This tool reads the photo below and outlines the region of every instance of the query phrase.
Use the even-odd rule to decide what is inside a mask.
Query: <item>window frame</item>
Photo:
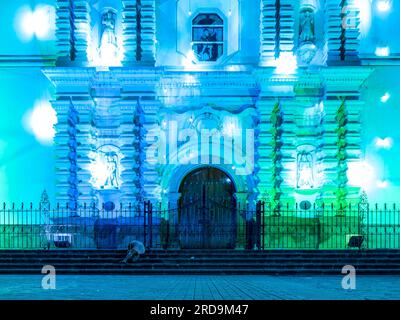
[[[210,10],[206,11],[197,12],[190,21],[191,33],[191,49],[193,52],[195,62],[199,64],[219,64],[222,58],[226,57],[226,34],[227,24],[226,17],[219,12],[215,10]],[[195,45],[200,44],[211,44],[223,47],[220,55],[214,60],[200,60],[197,54],[194,49]],[[201,42],[203,41],[195,41],[195,31],[196,27],[197,29],[204,28],[213,28],[217,29],[218,28],[222,29],[222,39],[219,41]],[[195,24],[195,20],[202,15],[207,15],[211,16],[213,15],[217,17],[221,22],[220,24],[210,25],[205,25]]]

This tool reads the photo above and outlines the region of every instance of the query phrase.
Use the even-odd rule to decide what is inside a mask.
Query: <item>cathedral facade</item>
[[[219,0],[215,1],[203,0],[57,0],[57,59],[55,67],[46,67],[43,72],[55,87],[57,93],[51,103],[57,114],[55,145],[56,163],[56,200],[75,208],[85,203],[98,206],[105,203],[137,205],[146,200],[174,208],[180,201],[207,192],[207,197],[224,196],[233,198],[242,206],[253,206],[261,199],[278,211],[283,206],[300,206],[303,210],[326,203],[339,207],[358,202],[362,189],[348,180],[348,168],[361,162],[361,113],[365,104],[360,98],[360,90],[373,69],[362,64],[358,48],[360,13],[353,0]]]

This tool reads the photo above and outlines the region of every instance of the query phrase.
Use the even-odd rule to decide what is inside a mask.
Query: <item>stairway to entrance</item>
[[[49,265],[55,266],[57,274],[129,274],[133,275],[156,274],[263,274],[341,274],[342,268],[346,265],[351,265],[355,267],[358,274],[400,274],[400,250],[351,250],[341,251],[337,250],[323,251],[280,250],[262,251],[216,250],[157,250],[149,251],[136,262],[125,264],[119,263],[125,256],[126,251],[105,250],[60,250],[40,251],[8,250],[0,252],[0,274],[41,274],[42,266]]]

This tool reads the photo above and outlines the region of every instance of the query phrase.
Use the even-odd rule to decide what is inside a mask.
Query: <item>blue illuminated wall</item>
[[[55,54],[55,38],[40,41],[33,37],[29,40],[23,40],[16,33],[20,29],[19,10],[25,6],[34,9],[37,4],[47,4],[54,5],[54,1],[17,1],[2,1],[1,6],[1,16],[0,27],[2,31],[3,43],[0,49],[0,196],[1,202],[37,202],[43,189],[47,189],[52,196],[54,195],[54,164],[53,149],[51,145],[44,145],[36,139],[27,126],[29,112],[42,100],[46,101],[52,96],[53,88],[41,71],[41,67]]]
[[[26,126],[26,117],[38,102],[51,100],[54,96],[54,87],[43,74],[42,68],[53,65],[56,53],[55,35],[40,40],[35,36],[29,39],[21,38],[19,14],[22,7],[29,6],[33,11],[37,5],[47,4],[55,7],[55,1],[2,1],[0,25],[4,42],[0,50],[0,201],[13,202],[37,202],[43,189],[48,191],[51,199],[55,198],[55,166],[54,147],[39,140]],[[365,107],[362,113],[362,148],[365,153],[365,161],[371,168],[371,178],[364,184],[371,202],[394,202],[400,199],[400,134],[398,122],[400,118],[399,63],[400,51],[400,39],[397,33],[400,14],[400,4],[393,0],[391,10],[387,12],[380,12],[377,8],[378,1],[360,0],[362,7],[362,26],[360,41],[360,50],[361,64],[375,69],[363,86],[360,97],[365,101]],[[230,49],[231,56],[228,65],[240,69],[250,65],[257,65],[259,52],[259,22],[260,8],[258,0],[231,1],[240,4],[240,9],[233,7],[232,16],[238,22],[237,31]],[[157,17],[157,66],[167,66],[184,69],[182,62],[182,54],[178,52],[176,45],[188,30],[176,23],[177,15],[188,14],[187,4],[183,4],[179,11],[170,9],[172,0],[159,0],[156,11]],[[376,145],[376,139],[392,138],[393,144],[388,148],[383,148]],[[377,47],[390,47],[390,57],[379,57],[375,55]],[[228,1],[221,0],[225,13],[230,11]],[[380,99],[387,93],[391,96],[385,103]],[[211,8],[216,1],[208,1]]]

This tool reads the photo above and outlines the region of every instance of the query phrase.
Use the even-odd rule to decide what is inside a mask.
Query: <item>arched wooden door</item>
[[[183,179],[180,188],[181,197],[179,207],[179,224],[178,229],[181,248],[194,248],[203,249],[212,248],[227,249],[234,248],[236,243],[236,206],[234,198],[235,188],[233,181],[222,171],[218,169],[210,167],[205,167],[192,172]]]

